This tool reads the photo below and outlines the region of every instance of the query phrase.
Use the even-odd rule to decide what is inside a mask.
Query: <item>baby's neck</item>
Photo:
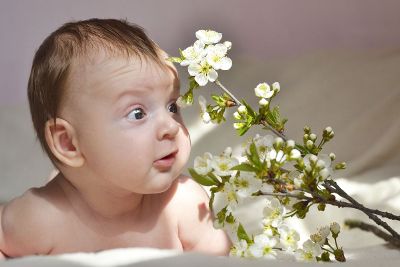
[[[61,171],[53,181],[58,184],[64,192],[66,197],[71,204],[75,211],[79,214],[91,216],[95,219],[107,220],[136,219],[140,217],[145,196],[141,194],[138,194],[122,190],[118,191],[113,191],[106,187],[101,185],[89,186],[85,183],[85,178],[78,181],[72,181],[64,177]]]

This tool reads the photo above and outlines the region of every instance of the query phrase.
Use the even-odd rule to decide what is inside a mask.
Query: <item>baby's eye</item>
[[[136,108],[132,110],[128,115],[128,119],[133,120],[139,120],[143,119],[146,114],[142,108]]]
[[[179,108],[176,102],[173,103],[168,106],[168,110],[173,113],[177,113],[179,112]]]

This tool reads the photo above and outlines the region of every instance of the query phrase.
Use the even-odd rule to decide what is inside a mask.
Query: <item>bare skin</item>
[[[100,51],[92,61],[82,62],[73,67],[68,82],[68,90],[55,125],[52,119],[46,125],[46,139],[52,152],[59,161],[56,165],[61,172],[44,187],[32,189],[0,208],[0,251],[9,257],[16,257],[38,254],[55,254],[73,252],[93,252],[108,249],[126,247],[148,247],[201,252],[218,255],[227,255],[231,243],[224,232],[213,228],[211,213],[208,207],[208,196],[200,186],[181,174],[190,152],[190,139],[175,102],[179,95],[179,83],[175,69],[170,66],[162,69],[154,63],[143,60],[110,57]]]
[[[211,215],[207,207],[208,198],[206,193],[190,179],[181,176],[167,191],[160,194],[145,196],[139,207],[130,213],[117,218],[105,218],[91,210],[80,201],[75,188],[64,179],[60,174],[54,179],[43,188],[31,189],[19,198],[14,200],[6,205],[3,210],[2,223],[3,235],[1,247],[3,252],[9,257],[17,257],[34,254],[48,255],[53,254],[79,252],[94,252],[107,249],[129,247],[148,247],[164,249],[174,249],[182,251],[195,251],[225,256],[231,245],[224,232],[213,229]]]

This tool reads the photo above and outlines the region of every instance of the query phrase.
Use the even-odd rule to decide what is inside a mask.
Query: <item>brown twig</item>
[[[325,187],[332,192],[335,193],[349,201],[349,202],[355,206],[353,207],[363,212],[372,220],[376,223],[384,228],[395,238],[399,240],[400,240],[400,235],[391,227],[385,222],[374,214],[368,209],[351,197],[344,191],[338,185],[335,181],[328,179],[324,181],[324,184],[328,186]]]
[[[330,187],[324,187],[330,191],[330,192],[335,193],[341,196],[354,204],[359,205],[361,209],[386,218],[393,220],[399,220],[400,222],[400,215],[396,215],[388,212],[382,211],[375,209],[371,209],[364,206],[358,202],[356,201],[343,190],[339,187],[335,181],[331,180],[327,180],[325,183],[331,184],[335,184],[337,186],[333,188],[329,186]]]
[[[360,230],[371,232],[377,236],[383,239],[392,245],[396,246],[396,247],[400,248],[400,240],[386,233],[374,225],[368,224],[358,220],[345,220],[344,224],[350,228],[350,229],[357,228],[362,229]]]

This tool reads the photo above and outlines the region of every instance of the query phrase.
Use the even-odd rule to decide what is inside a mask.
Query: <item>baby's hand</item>
[[[6,258],[4,254],[0,251],[0,261],[7,259]]]

